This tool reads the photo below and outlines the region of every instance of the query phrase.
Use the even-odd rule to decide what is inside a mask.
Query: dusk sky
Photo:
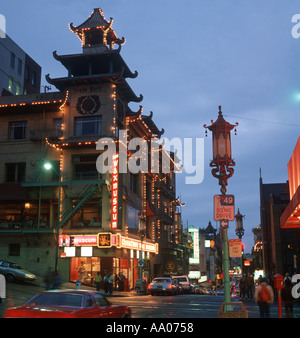
[[[215,228],[220,226],[213,219],[213,196],[220,193],[219,181],[211,175],[212,143],[211,131],[206,138],[204,124],[210,125],[218,117],[218,105],[222,106],[223,116],[232,124],[239,123],[236,136],[232,132],[232,155],[236,164],[234,175],[228,180],[227,194],[235,194],[235,208],[245,215],[244,219],[246,252],[250,252],[254,244],[252,228],[260,225],[259,174],[260,167],[264,183],[285,183],[288,179],[287,165],[299,137],[300,81],[300,39],[293,38],[291,32],[294,25],[291,18],[300,12],[299,1],[289,0],[159,0],[133,0],[73,1],[18,0],[1,2],[0,13],[6,18],[6,33],[42,67],[42,85],[49,85],[44,78],[47,73],[51,78],[68,76],[66,69],[53,58],[52,52],[56,50],[58,54],[82,53],[81,43],[77,36],[69,30],[68,24],[72,22],[76,26],[85,21],[95,8],[100,7],[108,21],[113,18],[113,29],[120,38],[125,37],[126,43],[122,46],[121,55],[131,70],[140,73],[136,79],[127,79],[135,93],[144,97],[143,102],[129,104],[133,111],[138,111],[140,103],[143,107],[143,114],[148,115],[153,111],[153,118],[159,129],[165,128],[164,138],[193,138],[204,138],[204,180],[201,184],[185,185],[186,172],[177,175],[177,194],[186,205],[182,210],[184,226],[193,225],[204,229],[210,220]],[[229,238],[237,238],[234,232],[236,222],[230,222]]]

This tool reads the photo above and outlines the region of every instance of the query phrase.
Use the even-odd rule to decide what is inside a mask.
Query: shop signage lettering
[[[119,160],[119,156],[117,153],[113,155],[112,164],[112,181],[111,186],[112,184],[111,199],[111,229],[117,229],[118,221],[118,180]]]

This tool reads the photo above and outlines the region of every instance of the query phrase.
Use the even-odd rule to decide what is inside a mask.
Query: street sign
[[[242,257],[242,246],[241,239],[229,239],[229,255],[231,258],[236,257]]]
[[[138,265],[139,267],[143,267],[144,265],[144,260],[143,259],[139,259],[138,261]]]
[[[235,208],[234,201],[234,195],[215,195],[214,198],[214,220],[217,221],[223,220],[232,221],[235,219],[235,215],[234,208]]]

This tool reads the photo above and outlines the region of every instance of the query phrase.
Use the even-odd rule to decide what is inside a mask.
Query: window
[[[19,82],[17,82],[16,85],[16,95],[20,95],[21,93],[21,86]]]
[[[13,90],[13,77],[10,76],[9,79],[8,89],[12,94]]]
[[[29,82],[30,76],[30,70],[28,66],[26,66],[25,69],[25,79],[28,83]]]
[[[13,70],[15,66],[15,55],[12,51],[11,53],[10,66]]]
[[[22,121],[18,122],[11,122],[10,125],[10,132],[9,139],[12,140],[22,140],[26,139],[27,133],[27,121]]]
[[[53,120],[54,126],[54,128],[55,136],[60,137],[62,136],[62,119],[60,118],[56,119]]]
[[[132,234],[137,234],[139,226],[139,222],[138,218],[140,213],[140,210],[137,209],[130,206],[127,206],[127,220],[128,232]]]
[[[77,136],[98,135],[102,133],[102,116],[95,116],[90,117],[81,117],[75,118],[75,136]]]
[[[9,256],[20,256],[20,244],[18,243],[13,243],[9,244]]]
[[[73,160],[74,164],[74,178],[77,179],[83,179],[96,178],[100,175],[99,174],[96,167],[96,163],[98,156],[99,155],[83,155],[79,156],[74,156]]]
[[[6,182],[24,182],[25,180],[26,167],[26,163],[22,163],[6,163]]]
[[[93,302],[91,297],[92,296],[88,294],[86,298],[86,307],[92,307],[93,306]]]
[[[103,295],[99,293],[95,293],[94,295],[96,303],[99,306],[105,306],[109,305],[107,300],[102,296]]]
[[[22,60],[20,59],[18,59],[18,74],[21,75],[22,73]]]
[[[33,70],[32,75],[32,77],[31,82],[32,86],[36,86],[36,74]]]

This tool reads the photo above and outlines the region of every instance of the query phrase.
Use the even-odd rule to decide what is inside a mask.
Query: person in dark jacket
[[[293,305],[292,288],[292,284],[290,279],[286,279],[285,281],[285,285],[281,292],[281,296],[284,303],[286,315],[286,318],[293,318]]]

